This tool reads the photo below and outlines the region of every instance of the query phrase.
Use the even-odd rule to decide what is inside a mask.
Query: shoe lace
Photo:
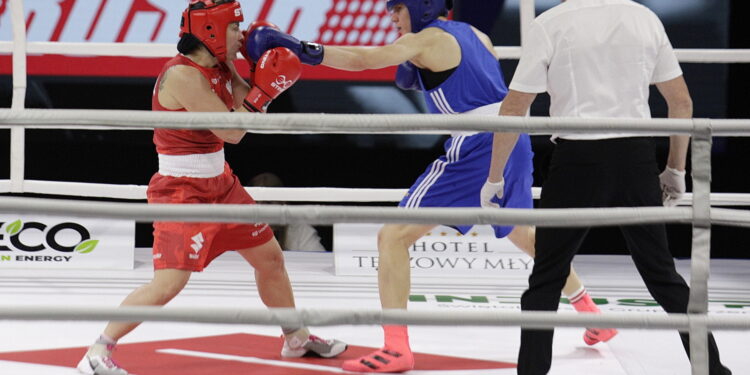
[[[106,367],[110,369],[119,368],[119,365],[110,357],[102,357],[101,360],[105,365]]]
[[[113,360],[111,355],[115,348],[115,344],[110,344],[106,345],[107,350],[107,354],[101,357],[100,357],[102,362],[106,367],[111,369],[114,368],[119,368],[119,365]]]
[[[328,341],[319,337],[314,335],[310,335],[308,339],[309,340],[313,342],[323,343],[324,344],[328,344]]]

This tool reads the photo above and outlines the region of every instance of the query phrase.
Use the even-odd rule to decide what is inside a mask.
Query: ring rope
[[[635,328],[688,330],[691,323],[699,322],[712,330],[750,330],[750,318],[737,316],[712,316],[689,314],[674,314],[655,315],[620,313],[594,314],[562,314],[553,312],[531,311],[521,313],[474,311],[412,311],[400,309],[367,310],[271,308],[267,309],[238,309],[190,308],[146,306],[98,307],[64,306],[34,306],[30,307],[0,306],[0,319],[19,320],[44,320],[93,321],[106,320],[140,322],[147,321],[191,322],[233,324],[290,325],[303,324],[309,326],[406,324],[412,325],[447,326],[520,326],[528,328],[578,327],[595,326],[605,328]]]
[[[245,187],[246,191],[257,201],[310,202],[400,202],[407,193],[409,189],[312,187]],[[33,180],[24,180],[24,193],[82,197],[136,200],[146,200],[147,185],[117,184]],[[750,194],[744,193],[711,193],[710,198],[711,206],[750,206]],[[691,192],[686,194],[676,202],[680,206],[691,206],[693,197]],[[0,180],[0,193],[10,193],[10,180]],[[541,187],[532,187],[532,195],[533,199],[539,199],[541,194]]]
[[[154,43],[108,43],[86,42],[25,42],[25,48],[15,49],[13,41],[0,41],[0,53],[17,53],[21,56],[25,54],[54,54],[84,56],[122,56],[142,58],[162,58],[173,57],[177,52],[174,44]],[[750,63],[750,49],[707,49],[691,48],[674,50],[679,62],[686,63]],[[522,48],[518,46],[495,46],[494,49],[501,60],[518,60],[521,56]]]
[[[0,211],[38,214],[71,215],[81,217],[102,217],[149,221],[220,222],[289,224],[300,223],[322,224],[346,223],[404,223],[470,225],[477,224],[550,226],[555,227],[576,227],[643,224],[648,223],[692,223],[694,209],[685,207],[666,208],[660,207],[590,208],[548,209],[530,209],[444,208],[432,207],[408,210],[396,207],[367,207],[300,205],[177,204],[114,203],[110,202],[74,201],[33,198],[3,197],[0,201]],[[750,212],[742,210],[712,208],[710,222],[719,225],[750,227]]]
[[[309,223],[314,224],[357,223],[405,223],[470,225],[477,224],[550,226],[555,227],[576,227],[643,224],[648,223],[691,223],[693,219],[693,208],[681,207],[667,208],[657,207],[539,209],[438,208],[431,207],[409,210],[396,207],[365,207],[343,206],[293,205],[174,204],[117,203],[88,201],[73,201],[33,198],[1,197],[0,202],[0,211],[40,214],[72,215],[83,217],[102,217],[128,219],[140,221],[231,222],[245,223],[264,222],[275,224]],[[750,211],[712,207],[710,221],[714,225],[750,227]]]
[[[519,132],[534,134],[549,134],[563,131],[569,133],[591,133],[610,132],[654,135],[692,134],[695,130],[695,119],[571,118],[492,116],[471,115],[451,116],[436,114],[373,114],[249,114],[241,116],[230,113],[167,112],[120,110],[59,110],[29,109],[21,111],[2,109],[0,113],[0,125],[46,127],[88,125],[140,128],[215,129],[248,129],[254,132],[309,134],[329,133],[340,134],[442,134],[447,131]],[[750,136],[750,119],[711,119],[712,134],[718,136]]]

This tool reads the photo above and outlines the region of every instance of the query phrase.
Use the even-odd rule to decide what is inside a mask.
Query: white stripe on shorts
[[[430,188],[434,185],[437,180],[443,173],[448,164],[459,160],[461,146],[466,136],[461,136],[453,138],[451,145],[446,153],[446,161],[439,160],[439,159],[433,162],[430,172],[428,174],[414,190],[412,194],[407,201],[405,207],[410,208],[419,207],[422,199]]]

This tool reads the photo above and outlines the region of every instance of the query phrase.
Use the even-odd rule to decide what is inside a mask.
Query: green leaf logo
[[[23,225],[22,221],[19,219],[7,225],[5,230],[8,234],[13,235],[17,234],[22,229]]]
[[[88,240],[83,242],[76,246],[75,251],[80,253],[82,254],[86,254],[91,252],[95,249],[98,244],[99,240]]]

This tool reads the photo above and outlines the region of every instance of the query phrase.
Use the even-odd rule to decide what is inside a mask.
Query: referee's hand
[[[677,201],[683,196],[686,190],[685,176],[687,172],[667,167],[659,176],[660,183],[662,191],[662,195],[663,205],[666,207],[672,207],[677,205]]]
[[[492,202],[493,197],[497,197],[498,199],[502,198],[504,190],[504,180],[502,179],[497,182],[490,182],[488,179],[484,184],[480,192],[481,200],[481,207],[488,208],[500,208],[499,204]]]

